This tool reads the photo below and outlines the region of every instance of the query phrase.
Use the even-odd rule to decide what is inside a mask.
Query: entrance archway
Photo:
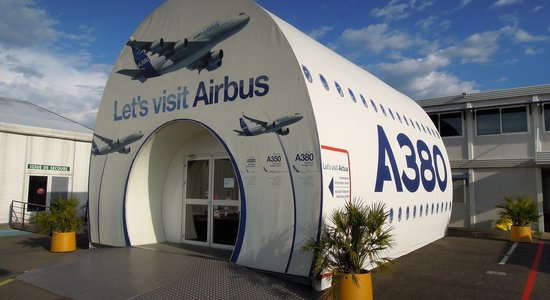
[[[205,126],[197,122],[188,120],[179,120],[162,126],[153,133],[139,150],[130,172],[127,186],[125,204],[125,217],[127,242],[130,246],[163,242],[186,243],[229,249],[233,247],[236,241],[240,221],[241,197],[240,181],[237,171],[233,169],[235,164],[223,143]]]

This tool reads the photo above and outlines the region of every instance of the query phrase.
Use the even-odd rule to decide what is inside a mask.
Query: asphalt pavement
[[[0,299],[128,299],[132,298],[209,299],[317,299],[321,295],[308,286],[239,266],[228,262],[224,253],[197,248],[183,248],[179,245],[161,244],[142,247],[89,249],[85,235],[80,235],[77,252],[62,254],[48,252],[49,238],[45,236],[15,231],[0,231]],[[520,243],[515,245],[502,236],[481,231],[463,230],[450,230],[448,236],[400,258],[387,272],[373,271],[374,298],[379,299],[520,299],[547,299],[550,294],[550,240],[538,239],[531,243]]]

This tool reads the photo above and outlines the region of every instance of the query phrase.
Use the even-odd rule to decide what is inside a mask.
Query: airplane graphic
[[[289,132],[289,128],[284,128],[299,121],[304,117],[299,113],[295,113],[294,115],[290,115],[279,118],[272,122],[263,121],[249,117],[243,114],[243,117],[239,118],[240,126],[242,130],[234,130],[240,136],[256,136],[262,134],[269,133],[273,132],[279,135],[287,135]],[[249,128],[248,124],[246,123],[245,119],[251,122],[255,123],[260,125],[253,128]]]
[[[92,155],[103,155],[116,152],[124,154],[128,154],[131,150],[128,145],[140,139],[144,136],[142,132],[138,131],[127,136],[121,139],[118,139],[115,141],[94,133],[94,135],[108,145],[100,149],[98,148],[96,143],[92,140]]]
[[[211,49],[221,42],[240,31],[248,24],[250,18],[246,13],[242,12],[236,16],[216,21],[189,37],[179,41],[175,42],[164,41],[163,37],[154,41],[136,41],[131,38],[126,45],[131,47],[134,59],[137,69],[124,69],[117,71],[117,73],[131,77],[132,80],[138,80],[143,83],[150,78],[157,77],[167,73],[173,72],[185,67],[192,71],[197,69],[199,73],[204,69],[211,71],[218,69],[222,64],[222,60],[224,53],[222,49],[214,51]]]

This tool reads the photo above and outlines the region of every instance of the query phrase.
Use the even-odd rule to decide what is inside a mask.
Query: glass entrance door
[[[230,249],[235,245],[239,226],[240,214],[239,188],[233,168],[228,157],[211,156],[202,158],[190,158],[186,160],[185,169],[185,197],[184,202],[185,206],[184,219],[184,241],[188,243]]]

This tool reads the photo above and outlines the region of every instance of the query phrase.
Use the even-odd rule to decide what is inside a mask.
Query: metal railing
[[[32,232],[36,232],[36,226],[31,223],[31,218],[41,211],[49,211],[50,208],[48,206],[18,201],[13,200],[10,206],[10,212],[9,225],[11,228],[23,230]]]

